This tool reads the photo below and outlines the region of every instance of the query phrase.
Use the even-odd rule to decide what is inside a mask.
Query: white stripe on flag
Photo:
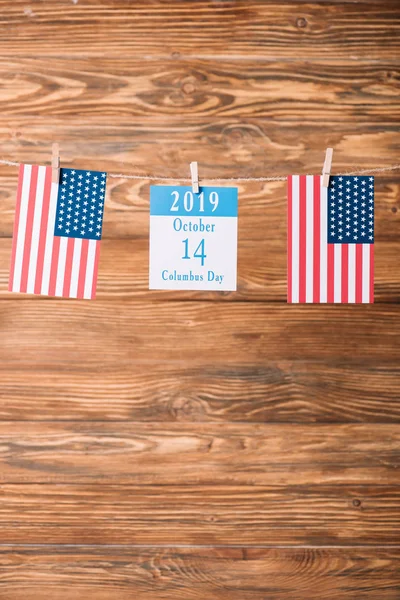
[[[292,256],[292,303],[299,303],[299,176],[295,174],[292,178]]]
[[[56,283],[55,296],[63,296],[64,279],[66,262],[68,239],[70,238],[64,237],[60,237],[60,244],[58,261]]]
[[[74,247],[71,276],[70,289],[70,298],[76,298],[77,296],[79,278],[80,268],[81,255],[82,243],[82,238],[76,238],[75,240]]]
[[[320,231],[320,303],[327,303],[327,217],[328,209],[327,205],[328,201],[328,189],[322,185],[322,177],[320,177],[320,222],[321,226]]]
[[[349,244],[348,247],[348,303],[355,303],[355,293],[356,281],[355,272],[356,274],[355,261],[356,251],[355,244]]]
[[[92,294],[93,278],[96,250],[96,240],[89,240],[88,249],[87,264],[85,281],[84,290],[84,299],[91,299]]]
[[[362,248],[363,248],[362,276],[362,303],[369,303],[370,299],[370,249],[370,244],[363,244]]]
[[[313,303],[313,281],[314,277],[313,266],[313,255],[314,233],[314,226],[313,222],[314,214],[314,176],[308,174],[306,177],[306,275],[306,303]]]
[[[16,292],[20,291],[23,257],[25,244],[25,237],[27,221],[27,215],[29,199],[30,186],[32,169],[32,165],[24,165],[22,189],[20,207],[20,213],[17,237],[15,261],[13,278],[12,291]]]
[[[35,202],[32,235],[31,248],[29,260],[28,274],[27,289],[27,293],[34,293],[35,280],[37,269],[38,245],[39,247],[40,232],[43,202],[44,198],[44,190],[46,171],[46,167],[42,166],[39,166],[38,171],[37,186]]]
[[[51,183],[51,192],[46,237],[44,260],[41,287],[41,294],[48,295],[51,269],[55,222],[58,191],[58,183]]]
[[[341,288],[342,266],[342,244],[334,244],[334,303],[341,303]]]

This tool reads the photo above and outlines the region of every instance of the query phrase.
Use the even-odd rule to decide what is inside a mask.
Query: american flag
[[[93,299],[96,293],[97,277],[105,195],[106,173],[100,172],[69,169],[61,169],[59,183],[52,182],[52,168],[44,166],[20,164],[13,238],[9,287],[8,291],[75,298]]]
[[[373,303],[374,299],[374,177],[364,176],[330,176],[329,188],[322,187],[322,176],[294,175],[288,177],[288,292],[287,299],[289,303]]]

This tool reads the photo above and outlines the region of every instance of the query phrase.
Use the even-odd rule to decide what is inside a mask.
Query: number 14
[[[204,266],[204,261],[207,256],[205,253],[205,241],[206,240],[202,239],[195,251],[193,255],[194,258],[200,258],[201,260],[201,266]],[[188,245],[189,247],[189,240],[188,238],[182,241],[183,244],[184,242],[185,247],[185,251],[184,255],[181,259],[190,259]]]

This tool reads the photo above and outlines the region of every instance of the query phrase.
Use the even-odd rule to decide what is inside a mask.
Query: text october
[[[173,224],[174,230],[178,232],[180,231],[189,232],[215,232],[215,224],[204,224],[201,218],[196,222],[189,221],[188,223],[183,223],[180,218],[175,218]]]

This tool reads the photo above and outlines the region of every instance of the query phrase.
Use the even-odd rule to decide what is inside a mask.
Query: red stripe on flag
[[[77,298],[84,299],[84,292],[86,275],[89,240],[87,239],[82,239],[82,243],[81,252],[79,273],[77,293]]]
[[[26,293],[27,289],[27,282],[28,278],[30,257],[32,237],[33,223],[37,191],[38,166],[33,164],[32,168],[27,212],[25,236],[22,266],[20,291]]]
[[[60,236],[54,236],[53,241],[52,255],[51,264],[50,276],[48,296],[55,296],[57,278],[58,264],[60,244]]]
[[[313,181],[314,216],[314,223],[313,227],[314,231],[313,258],[313,303],[320,303],[320,243],[321,225],[320,221],[321,217],[320,194],[320,176],[314,176]]]
[[[348,303],[348,268],[349,264],[348,255],[348,244],[342,244],[342,253],[341,276],[341,303]]]
[[[92,287],[91,298],[95,300],[96,294],[97,283],[98,271],[99,260],[100,246],[100,241],[96,241],[95,259],[94,264],[93,276],[92,283]]]
[[[356,265],[355,269],[356,273],[356,288],[355,303],[362,303],[362,286],[363,278],[362,269],[363,265],[362,254],[362,244],[356,244]]]
[[[12,243],[11,261],[9,283],[8,290],[12,291],[13,280],[14,276],[15,263],[17,244],[18,232],[20,216],[21,199],[22,193],[22,188],[24,176],[24,166],[22,163],[19,168],[19,173],[17,193],[15,213],[13,234]]]
[[[34,292],[36,294],[41,294],[44,260],[49,211],[51,193],[52,173],[52,167],[46,167],[44,190],[40,230],[39,238],[37,263]]]
[[[370,247],[370,296],[369,301],[370,303],[374,303],[374,244],[371,244]]]
[[[287,268],[287,302],[290,303],[292,302],[292,176],[288,176],[287,181],[288,212],[288,222],[287,261],[288,259]]]
[[[306,299],[306,215],[307,217],[306,208],[306,176],[302,174],[299,178],[300,182],[299,187],[299,261],[299,303],[305,303]]]
[[[334,244],[327,243],[327,303],[334,303]]]
[[[74,238],[68,238],[67,244],[66,259],[63,286],[63,297],[70,297],[70,289],[72,269],[73,257],[75,241]]]

